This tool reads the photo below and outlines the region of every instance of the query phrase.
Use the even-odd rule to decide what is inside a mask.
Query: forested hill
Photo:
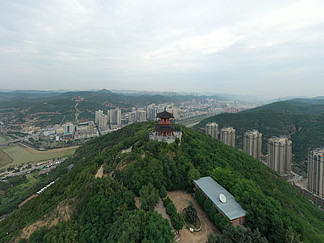
[[[202,130],[208,122],[214,122],[218,123],[220,129],[225,126],[231,126],[235,128],[236,132],[236,147],[242,149],[243,145],[243,134],[250,129],[256,129],[263,134],[263,154],[267,153],[266,149],[267,139],[273,136],[287,135],[292,141],[292,149],[294,156],[295,165],[302,169],[305,173],[307,169],[307,165],[305,163],[308,151],[315,148],[324,146],[324,104],[318,104],[324,101],[322,99],[304,100],[300,101],[300,100],[296,100],[279,102],[259,107],[246,111],[233,114],[225,113],[207,118],[202,121],[194,127]]]
[[[251,111],[276,111],[288,114],[300,115],[307,114],[320,114],[324,113],[324,98],[322,97],[316,97],[318,98],[302,99],[301,98],[282,101],[276,102],[255,108],[250,110]]]
[[[236,149],[223,144],[200,132],[176,125],[175,127],[183,132],[182,140],[172,144],[148,140],[148,134],[154,127],[154,123],[138,123],[101,137],[93,139],[77,150],[73,158],[59,165],[58,170],[74,163],[74,167],[40,195],[17,210],[0,223],[0,242],[20,241],[29,238],[29,242],[60,242],[64,241],[86,242],[173,242],[173,235],[168,221],[149,208],[135,209],[134,197],[139,195],[142,203],[149,204],[149,200],[145,196],[149,187],[152,192],[161,191],[165,188],[169,191],[177,189],[192,190],[192,179],[210,175],[233,194],[247,212],[245,227],[253,232],[259,232],[270,242],[324,242],[324,213],[320,211],[273,171],[259,161]],[[202,205],[221,231],[228,222],[221,220],[219,215],[207,200]],[[104,174],[102,178],[95,176],[102,165]],[[131,148],[131,152],[124,152],[126,148]],[[56,217],[56,221],[50,221],[51,217]],[[30,236],[27,231],[34,231]],[[255,233],[253,237],[261,238]],[[44,226],[36,231],[37,227]]]

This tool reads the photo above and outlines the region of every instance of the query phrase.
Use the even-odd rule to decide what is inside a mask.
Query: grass
[[[175,123],[186,126],[194,125],[199,122],[208,117],[207,116],[206,114],[202,115],[201,115],[185,119],[181,120]]]
[[[0,149],[0,168],[12,162],[12,160],[9,156],[9,155],[2,151],[2,149]]]
[[[0,168],[7,168],[10,166],[14,166],[19,165],[30,162],[35,162],[40,161],[72,155],[75,151],[77,147],[72,147],[56,149],[45,151],[38,151],[29,147],[25,146],[21,144],[17,144],[15,145],[8,146],[0,149]]]

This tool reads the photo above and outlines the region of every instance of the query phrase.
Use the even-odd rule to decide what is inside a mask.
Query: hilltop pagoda
[[[175,131],[176,131],[173,125],[172,124],[171,118],[174,118],[173,114],[166,111],[166,107],[165,110],[163,112],[157,113],[157,116],[156,116],[159,120],[158,119],[158,124],[156,124],[154,132],[155,132],[155,135],[160,136],[173,136]]]

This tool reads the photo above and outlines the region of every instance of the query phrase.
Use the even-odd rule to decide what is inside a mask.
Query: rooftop
[[[233,195],[231,194],[224,188],[213,179],[209,176],[207,177],[203,177],[197,180],[194,180],[193,183],[200,188],[205,195],[211,200],[214,205],[224,216],[228,217],[230,221],[237,219],[246,215],[246,212],[235,199]],[[225,196],[225,201],[224,199]]]
[[[255,130],[249,130],[244,134],[249,135],[256,135],[261,134],[259,131],[254,129]]]
[[[233,132],[236,130],[232,127],[224,127],[220,130],[224,132],[226,131],[229,132]]]
[[[269,138],[268,141],[281,143],[285,143],[289,141],[287,137],[286,136],[274,137],[276,136]]]
[[[320,147],[322,148],[317,148],[313,150],[314,153],[319,154],[324,154],[324,147]]]
[[[173,114],[166,111],[166,108],[163,112],[157,113],[156,117],[159,118],[174,118]]]
[[[161,132],[166,131],[174,131],[176,130],[173,125],[164,125],[156,124],[155,127],[155,131]]]

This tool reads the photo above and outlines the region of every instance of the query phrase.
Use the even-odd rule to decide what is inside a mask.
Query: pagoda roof
[[[156,117],[159,118],[174,118],[173,114],[166,111],[166,108],[163,112],[157,113]]]
[[[176,130],[173,125],[164,125],[156,124],[155,129],[155,131],[159,132],[172,131],[176,131]]]

